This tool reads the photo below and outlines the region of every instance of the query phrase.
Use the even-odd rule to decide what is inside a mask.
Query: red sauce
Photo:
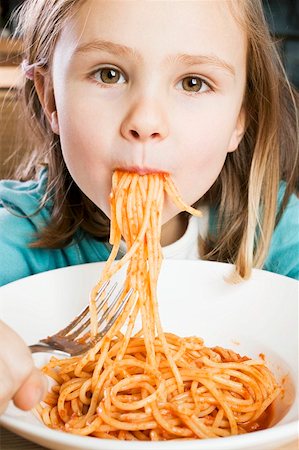
[[[275,415],[275,407],[272,403],[257,420],[252,422],[248,422],[241,425],[247,432],[251,432],[261,430],[268,428],[273,424],[273,420]]]
[[[294,401],[295,391],[293,382],[290,376],[287,374],[279,380],[281,391],[277,398],[274,401],[266,410],[257,421],[243,424],[243,426],[247,432],[262,430],[271,427],[279,422],[287,413],[293,402]]]

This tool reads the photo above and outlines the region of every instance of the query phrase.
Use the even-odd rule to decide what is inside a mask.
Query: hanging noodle
[[[50,427],[76,434],[111,439],[142,440],[161,440],[179,438],[200,438],[223,437],[247,432],[261,427],[259,421],[281,390],[263,360],[252,360],[220,347],[207,348],[199,337],[179,337],[173,334],[163,332],[159,316],[156,291],[162,256],[160,243],[161,217],[165,190],[180,209],[199,216],[200,212],[184,204],[180,198],[169,176],[165,174],[140,175],[115,170],[112,181],[111,204],[111,242],[113,248],[99,282],[92,291],[90,303],[93,336],[97,333],[97,319],[95,307],[95,298],[100,286],[128,262],[128,266],[123,297],[132,286],[134,292],[121,315],[106,335],[92,349],[82,356],[59,360],[54,358],[43,368],[43,372],[53,378],[56,384],[38,409],[44,423]],[[115,261],[122,236],[127,243],[127,253],[121,260]],[[142,329],[133,336],[133,328],[138,314],[142,318]]]

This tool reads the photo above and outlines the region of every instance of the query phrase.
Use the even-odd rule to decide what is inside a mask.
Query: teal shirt
[[[107,260],[111,250],[111,246],[88,236],[61,249],[42,249],[30,248],[29,244],[34,240],[34,236],[50,219],[50,207],[45,206],[36,213],[40,206],[45,190],[47,179],[47,171],[42,169],[39,179],[35,181],[22,182],[11,180],[0,180],[0,286],[15,280],[38,273],[67,266]]]
[[[107,260],[112,247],[106,242],[101,242],[89,236],[80,239],[61,249],[37,249],[28,247],[35,235],[50,219],[50,206],[39,207],[46,189],[47,173],[45,169],[41,171],[39,179],[35,181],[22,182],[11,180],[0,180],[0,286],[15,280],[38,273],[67,266]],[[272,238],[270,250],[265,264],[264,269],[294,278],[299,280],[299,201],[296,196],[292,195],[283,216],[275,230]],[[283,184],[279,193],[280,199],[283,194]]]

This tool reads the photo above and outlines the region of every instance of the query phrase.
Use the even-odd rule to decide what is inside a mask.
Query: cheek
[[[206,127],[203,131],[201,137],[196,141],[195,139],[195,145],[192,146],[192,155],[190,155],[190,163],[192,159],[192,165],[194,165],[194,169],[199,172],[212,173],[216,173],[219,168],[221,168],[227,154],[227,141],[226,136],[221,135],[219,128],[215,133],[215,129],[209,129]]]
[[[210,151],[202,151],[198,150],[197,153],[193,159],[189,164],[184,166],[184,170],[178,171],[175,177],[175,181],[179,190],[180,190],[182,196],[187,203],[192,204],[201,198],[210,188],[216,180],[224,164],[227,153],[225,152],[213,152],[211,148]]]
[[[101,146],[104,141],[106,134],[100,132],[101,129],[105,129],[107,123],[101,123],[101,117],[91,110],[90,105],[83,101],[79,102],[75,102],[70,99],[66,98],[64,102],[57,106],[61,141],[66,152],[76,152],[79,158],[89,158],[94,156],[97,152],[97,146]],[[84,153],[79,149],[85,148]]]
[[[65,110],[60,116],[60,121],[59,125],[61,146],[64,160],[71,175],[75,182],[84,193],[90,199],[109,216],[110,215],[109,196],[111,188],[110,154],[108,150],[110,147],[108,144],[107,133],[101,132],[101,127],[84,115],[69,116]]]
[[[221,119],[212,121],[209,117],[205,117],[204,120],[200,120],[196,122],[184,132],[181,137],[181,141],[185,156],[186,156],[185,160],[189,162],[194,168],[201,169],[206,167],[206,165],[213,161],[217,165],[218,160],[220,165],[227,153],[229,141],[230,141],[230,130],[225,123]]]
[[[191,204],[198,200],[208,191],[215,181],[220,173],[226,158],[230,134],[225,124],[221,120],[214,122],[202,119],[199,123],[188,129],[188,133],[183,136],[180,160],[180,164],[177,165],[178,169],[174,174],[175,181],[180,192],[185,201]]]

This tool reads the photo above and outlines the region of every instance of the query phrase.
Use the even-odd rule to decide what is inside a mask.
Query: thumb
[[[45,376],[34,366],[30,374],[16,393],[13,398],[14,404],[19,408],[23,410],[30,410],[38,403],[43,399],[47,392],[47,380]]]

